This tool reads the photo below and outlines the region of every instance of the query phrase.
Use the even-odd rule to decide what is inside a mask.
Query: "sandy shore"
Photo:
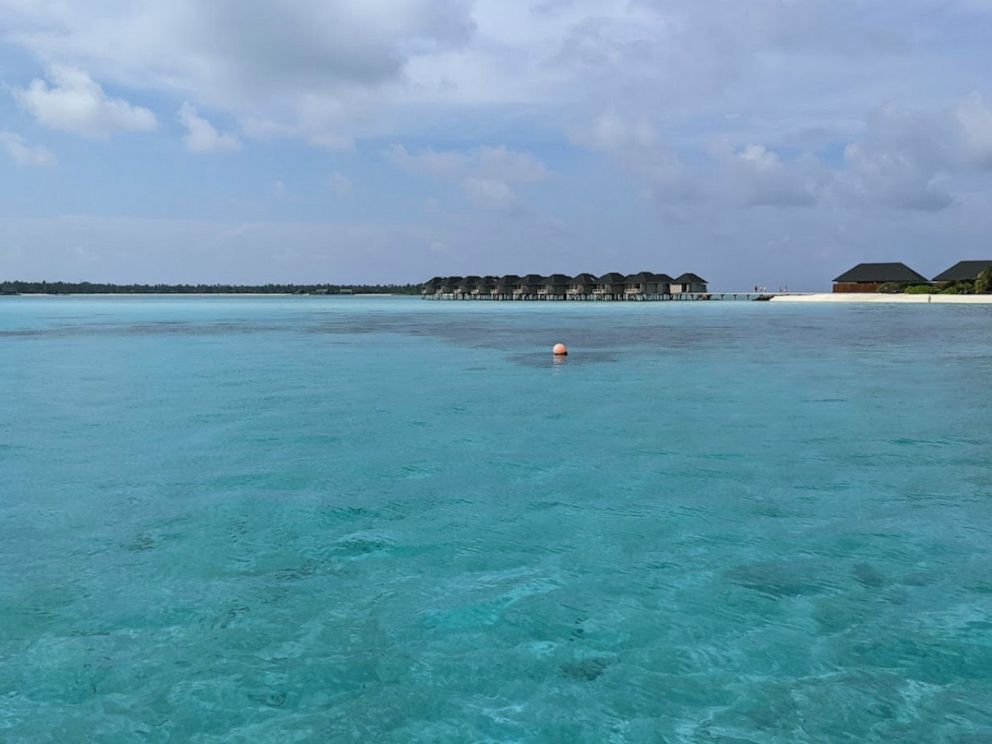
[[[801,295],[782,295],[773,297],[771,301],[778,302],[837,302],[860,303],[884,303],[981,304],[992,304],[992,294],[978,295],[943,295],[939,294],[929,295],[866,293],[816,293]]]

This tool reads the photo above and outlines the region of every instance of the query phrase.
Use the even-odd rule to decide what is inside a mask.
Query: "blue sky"
[[[695,270],[721,289],[767,286],[817,290],[856,260],[902,260],[930,275],[959,259],[992,257],[992,0],[849,0],[532,0],[316,0],[195,2],[0,0],[0,278],[168,282],[408,282],[438,274]]]

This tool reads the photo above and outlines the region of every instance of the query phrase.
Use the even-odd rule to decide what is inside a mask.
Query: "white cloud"
[[[482,146],[465,151],[439,151],[430,149],[411,154],[403,145],[394,145],[385,155],[395,165],[406,170],[448,180],[459,182],[465,196],[474,204],[484,209],[496,211],[507,211],[519,205],[518,198],[513,188],[513,184],[531,184],[544,180],[548,174],[547,168],[538,160],[529,154],[508,149],[505,145],[495,146]]]
[[[148,109],[130,104],[123,100],[106,96],[101,86],[84,71],[78,68],[55,65],[48,67],[47,76],[51,84],[39,79],[34,79],[26,89],[13,89],[14,97],[22,107],[36,117],[39,122],[48,127],[103,140],[118,131],[149,131],[155,129],[157,124],[154,114]]]
[[[57,160],[54,154],[44,146],[30,146],[26,144],[21,136],[15,133],[6,131],[0,131],[0,145],[11,159],[19,165],[30,166],[48,166],[56,164]]]
[[[504,181],[496,179],[492,179],[469,177],[464,180],[462,185],[467,198],[478,206],[486,210],[506,212],[513,209],[518,205],[517,197],[512,188]]]
[[[614,112],[606,112],[595,118],[588,126],[576,128],[571,135],[572,142],[604,153],[638,178],[643,184],[650,199],[664,205],[683,203],[700,198],[705,185],[687,166],[644,117],[637,116],[623,117]]]
[[[728,198],[731,202],[748,206],[802,206],[814,204],[818,199],[827,179],[826,169],[812,158],[806,157],[790,163],[783,162],[779,154],[761,145],[749,144],[726,161],[727,177],[718,180],[726,187]]]
[[[200,116],[195,107],[185,101],[178,113],[179,121],[188,129],[187,133],[184,137],[184,143],[188,150],[199,153],[204,153],[230,151],[240,149],[241,143],[239,139],[231,134],[221,133],[208,121]]]

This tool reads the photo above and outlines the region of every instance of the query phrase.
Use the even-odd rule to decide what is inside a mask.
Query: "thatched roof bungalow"
[[[503,275],[497,279],[494,295],[501,296],[511,296],[517,287],[520,281],[520,277],[517,275]]]
[[[443,278],[440,289],[441,294],[451,294],[457,292],[462,281],[463,277],[459,276],[449,276]]]
[[[568,289],[568,294],[578,296],[589,295],[593,294],[597,284],[598,279],[595,275],[587,273],[581,273],[571,278]]]
[[[659,289],[659,275],[649,272],[639,272],[639,273],[627,275],[624,280],[625,288],[625,294],[634,296],[647,295],[654,295],[667,293],[667,282],[663,289]]]
[[[438,293],[444,281],[443,277],[435,276],[423,284],[421,290],[421,294],[424,295],[434,294]]]
[[[707,292],[707,281],[695,273],[689,272],[685,272],[670,282],[670,294],[697,293],[703,293]]]
[[[463,278],[458,285],[458,291],[464,294],[472,293],[478,286],[481,280],[481,277],[474,275],[470,275]]]
[[[625,291],[625,276],[616,272],[610,272],[599,277],[595,289],[594,293],[598,295],[604,296],[623,295]]]
[[[833,293],[877,292],[881,285],[889,283],[904,285],[929,284],[929,280],[899,261],[888,263],[861,263],[834,279]]]
[[[476,286],[475,294],[482,296],[489,296],[495,293],[497,285],[498,277],[491,275],[486,275],[481,278],[477,287]]]
[[[563,274],[553,274],[545,278],[544,283],[538,293],[543,296],[559,296],[563,297],[567,294],[571,281],[571,277]]]
[[[517,286],[516,293],[522,295],[537,295],[540,289],[544,286],[545,278],[543,275],[535,274],[528,274],[521,278]]]

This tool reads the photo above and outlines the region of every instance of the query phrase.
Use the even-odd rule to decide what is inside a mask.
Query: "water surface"
[[[458,303],[399,298],[13,298],[0,298],[0,740],[15,742],[547,741],[552,742],[975,742],[992,740],[992,306],[795,305],[771,303]],[[568,343],[572,355],[556,364],[548,351],[556,340]]]

